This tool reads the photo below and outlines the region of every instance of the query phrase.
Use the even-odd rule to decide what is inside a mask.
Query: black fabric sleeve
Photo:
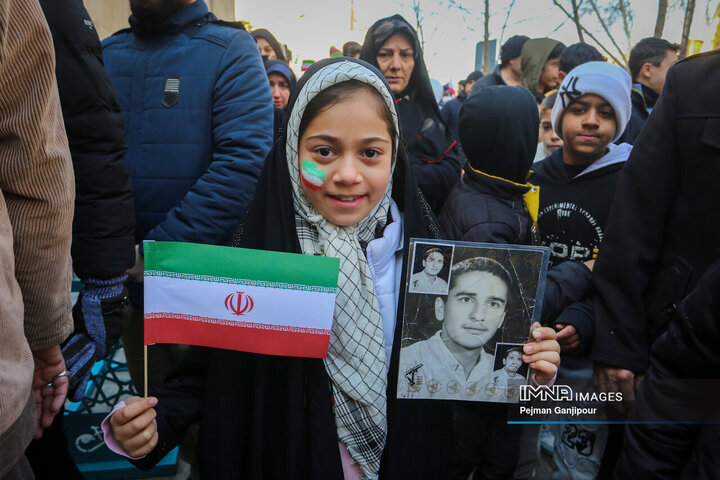
[[[574,326],[580,337],[578,349],[572,352],[575,355],[584,354],[588,351],[591,344],[594,333],[592,303],[590,299],[575,303],[566,308],[557,318],[554,323],[566,324]]]
[[[575,262],[567,261],[548,269],[541,319],[542,325],[554,325],[559,315],[569,306],[584,299],[589,294],[591,285],[591,271],[581,262]]]
[[[677,68],[672,68],[668,73],[663,93],[643,129],[629,158],[620,174],[605,234],[593,272],[595,329],[592,357],[597,362],[642,373],[648,366],[647,311],[644,298],[661,254],[668,215],[672,211],[677,195],[679,182],[677,142],[675,129],[677,94]]]
[[[82,279],[107,279],[121,275],[135,262],[134,243],[135,213],[130,178],[124,159],[126,147],[122,114],[102,62],[102,51],[98,36],[81,0],[41,0],[40,3],[51,30],[56,54],[56,74],[65,125],[74,168],[76,193],[71,254],[75,272]]]

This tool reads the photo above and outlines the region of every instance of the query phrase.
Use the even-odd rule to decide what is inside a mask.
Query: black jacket
[[[639,372],[647,369],[649,348],[653,338],[664,330],[677,305],[694,286],[707,267],[720,255],[720,224],[717,220],[720,204],[716,183],[720,175],[720,88],[720,50],[686,58],[669,70],[664,89],[640,136],[619,180],[601,252],[594,270],[593,281],[597,293],[594,303],[596,330],[593,356],[596,361]]]
[[[463,89],[461,90],[457,97],[446,103],[440,111],[441,116],[454,140],[459,140],[458,131],[458,127],[460,110],[467,96]]]
[[[602,241],[618,177],[629,152],[629,147],[614,146],[611,152],[588,167],[587,171],[572,177],[568,172],[563,162],[563,148],[557,149],[549,156],[534,165],[534,172],[530,178],[530,182],[540,187],[540,203],[538,219],[538,225],[543,245],[551,247],[551,264],[557,264],[564,261],[586,261],[594,258]],[[611,163],[591,171],[593,167],[599,167],[601,162],[607,159]]]
[[[129,173],[124,162],[126,147],[122,115],[103,65],[101,47],[97,33],[81,0],[40,0],[41,5],[51,30],[56,54],[56,73],[65,126],[74,167],[76,192],[72,248],[73,269],[80,278],[105,279],[120,276],[135,263],[134,244],[135,213]]]
[[[467,96],[464,90],[461,90],[457,97],[446,103],[440,111],[441,117],[445,123],[450,134],[453,140],[457,141],[456,147],[459,164],[464,165],[467,160],[459,142],[459,135],[458,131],[459,127],[459,119],[460,111]]]
[[[484,76],[477,81],[475,83],[471,89],[471,95],[480,90],[492,86],[507,85],[500,74],[500,65],[497,65],[491,74]]]
[[[659,97],[652,89],[641,84],[633,84],[633,88],[631,92],[631,97],[632,105],[631,116],[625,130],[620,138],[615,142],[616,144],[625,143],[634,144]]]
[[[538,223],[542,244],[551,248],[551,264],[557,267],[569,264],[577,264],[573,271],[578,281],[588,281],[587,289],[578,300],[583,300],[558,313],[560,317],[550,317],[557,323],[572,324],[581,335],[581,343],[578,353],[585,353],[590,346],[594,333],[591,305],[588,298],[582,298],[589,293],[590,271],[579,263],[594,258],[600,246],[618,176],[628,152],[628,146],[614,146],[613,150],[604,157],[596,161],[595,167],[600,166],[602,161],[614,162],[591,172],[571,177],[562,162],[563,148],[558,149],[545,159],[535,165],[535,171],[529,180],[540,187],[540,203]]]
[[[717,374],[720,364],[718,349],[720,342],[720,259],[708,268],[693,290],[680,304],[668,330],[658,338],[651,350],[650,367],[639,388],[629,420],[640,422],[627,427],[623,450],[617,465],[615,479],[657,479],[668,480],[680,478],[705,479],[717,478],[718,465],[716,452],[718,425],[697,426],[690,422],[717,422],[720,418],[720,407],[716,399],[720,391],[720,380]]]
[[[518,245],[531,245],[536,244],[532,220],[523,200],[523,194],[530,188],[512,184],[503,180],[480,176],[476,174],[466,174],[454,188],[449,197],[438,220],[448,239],[464,241]],[[545,325],[554,322],[565,308],[581,300],[587,295],[590,285],[590,270],[578,262],[564,262],[548,270],[541,321]],[[591,338],[591,332],[584,330],[582,338]]]

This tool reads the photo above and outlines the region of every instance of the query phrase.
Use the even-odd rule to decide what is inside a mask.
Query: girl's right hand
[[[125,400],[126,406],[118,410],[111,416],[110,421],[113,436],[116,441],[131,458],[141,458],[151,452],[158,443],[158,435],[155,422],[156,412],[154,407],[159,401],[154,397],[143,398],[134,396]]]

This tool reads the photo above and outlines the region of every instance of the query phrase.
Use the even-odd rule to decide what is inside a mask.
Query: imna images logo
[[[541,401],[564,401],[562,400],[572,401],[573,397],[573,391],[568,385],[554,385],[550,387],[543,385],[534,386],[530,385],[520,385],[520,401],[530,401],[536,398]]]
[[[225,299],[225,308],[229,311],[238,316],[241,316],[251,312],[254,307],[254,302],[251,296],[244,294],[244,292],[237,291],[237,292],[229,294]]]
[[[598,402],[622,402],[622,392],[574,392],[570,386],[566,385],[554,385],[550,387],[545,385],[534,386],[532,385],[520,385],[520,402],[526,402],[535,399],[542,401],[553,401]]]

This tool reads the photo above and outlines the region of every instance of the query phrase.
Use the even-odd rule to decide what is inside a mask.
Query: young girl
[[[447,446],[454,425],[447,401],[395,400],[401,319],[400,285],[404,285],[409,237],[440,238],[440,230],[418,190],[398,142],[397,114],[391,89],[376,69],[359,60],[340,58],[317,62],[304,74],[290,101],[290,115],[285,135],[269,154],[251,207],[236,238],[236,246],[341,258],[338,290],[328,356],[324,359],[281,357],[193,347],[172,375],[148,399],[132,398],[103,422],[108,446],[135,459],[140,468],[150,468],[178,443],[189,424],[199,421],[198,461],[203,478],[250,479],[448,478],[452,453]],[[554,376],[560,359],[553,329],[535,328],[532,353],[522,356],[534,369],[537,382],[547,384]]]

